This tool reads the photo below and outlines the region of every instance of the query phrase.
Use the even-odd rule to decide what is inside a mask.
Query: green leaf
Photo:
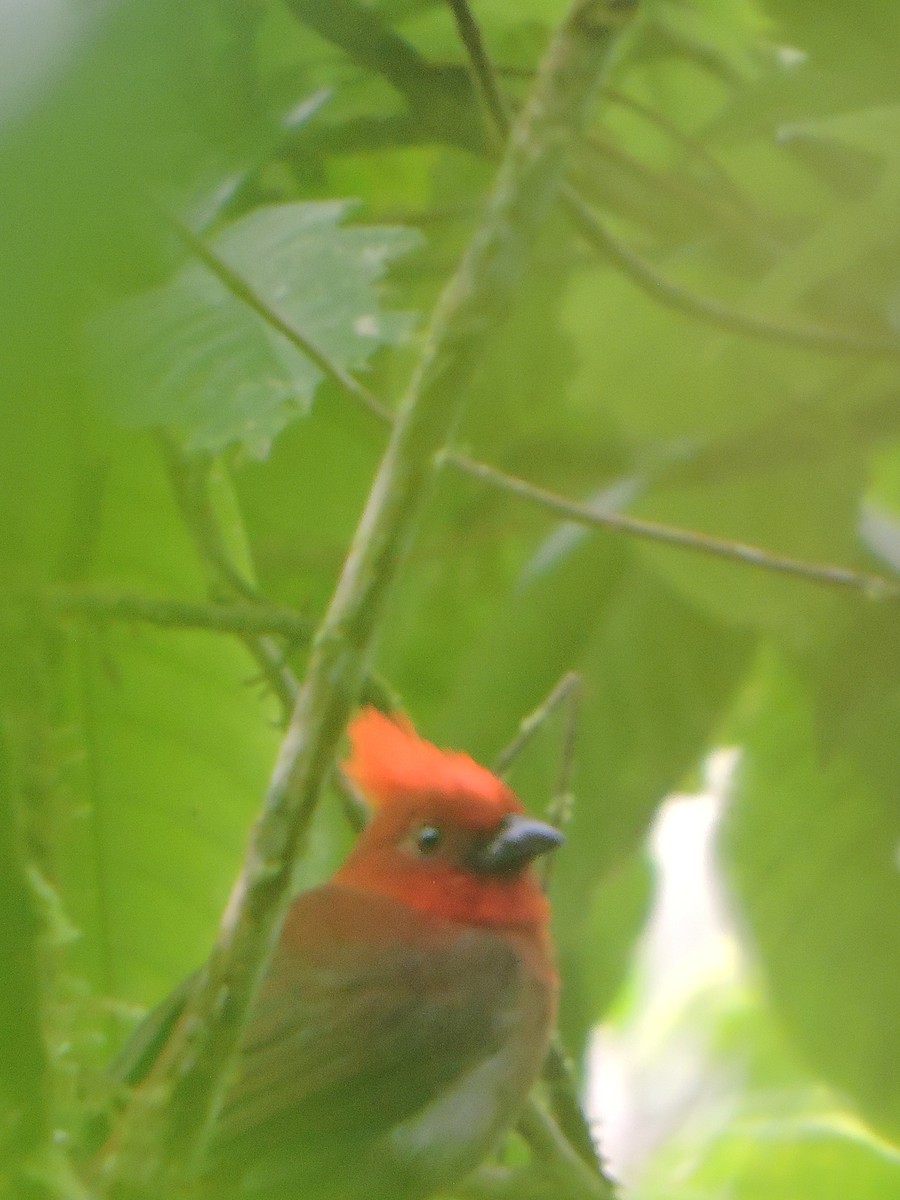
[[[234,295],[205,267],[191,262],[167,285],[122,302],[93,325],[91,343],[112,412],[123,424],[135,428],[166,426],[178,431],[187,449],[217,452],[237,442],[256,455],[266,454],[273,439],[287,425],[307,413],[323,374],[315,364]],[[352,205],[344,200],[287,204],[259,208],[230,225],[212,239],[212,249],[273,307],[340,368],[362,369],[379,347],[402,340],[412,328],[411,314],[383,311],[377,285],[392,260],[417,245],[417,234],[399,227],[341,226]]]
[[[652,866],[642,848],[636,853],[623,859],[604,874],[589,894],[586,917],[578,939],[573,939],[565,929],[557,937],[561,945],[562,969],[565,985],[561,1003],[560,1025],[573,1047],[581,1046],[587,1030],[606,1017],[633,965],[635,949],[652,908],[655,879]],[[551,888],[551,900],[556,897]]]
[[[860,1123],[835,1094],[804,1071],[779,1025],[754,988],[718,980],[681,996],[676,1010],[659,1010],[659,996],[649,995],[620,1032],[627,1070],[635,1073],[640,1086],[634,1122],[639,1163],[629,1191],[635,1200],[719,1200],[723,1195],[738,1200],[886,1200],[895,1195],[900,1181],[900,1152]],[[639,1155],[643,1140],[642,1112],[658,1138],[649,1155]]]
[[[746,731],[745,755],[734,800],[723,830],[722,849],[730,881],[749,926],[774,1003],[810,1064],[831,1083],[851,1094],[869,1119],[895,1138],[900,1130],[900,1045],[897,1038],[897,1014],[900,1010],[900,893],[896,859],[900,830],[893,790],[857,756],[852,702],[856,691],[851,680],[843,704],[830,692],[835,715],[825,727],[817,722],[811,694],[786,665],[770,662],[753,690],[759,706]],[[868,751],[877,766],[885,729]]]
[[[633,1189],[634,1200],[716,1200],[726,1194],[730,1200],[879,1200],[892,1200],[900,1188],[900,1153],[839,1114],[834,1119],[782,1117],[735,1122],[734,1127],[714,1137],[702,1150],[698,1144],[681,1171],[654,1171],[655,1182],[647,1182]]]
[[[262,799],[279,738],[272,722],[274,709],[249,682],[257,670],[251,657],[238,643],[220,635],[111,624],[72,632],[65,705],[73,750],[66,774],[71,803],[54,834],[62,888],[71,917],[83,932],[75,960],[97,991],[141,1003],[153,1002],[206,955],[238,864],[246,833]],[[160,458],[145,438],[121,438],[109,461],[92,569],[93,577],[152,594],[203,595],[204,583],[196,555],[175,506]]]
[[[260,584],[265,594],[314,614],[324,608],[365,500],[367,488],[385,441],[385,430],[344,397],[326,391],[308,420],[283,431],[265,462],[246,461],[235,474],[235,484],[254,549]]]

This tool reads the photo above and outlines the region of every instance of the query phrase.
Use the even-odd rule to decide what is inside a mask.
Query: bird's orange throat
[[[549,920],[549,904],[530,866],[514,877],[479,876],[443,863],[427,864],[408,860],[402,853],[378,855],[351,856],[334,876],[337,882],[391,897],[424,914],[461,923],[504,928],[544,928]]]

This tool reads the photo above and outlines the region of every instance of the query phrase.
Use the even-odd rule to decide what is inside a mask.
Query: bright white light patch
[[[727,906],[715,862],[715,836],[740,753],[736,749],[720,749],[706,761],[704,792],[669,797],[662,805],[650,833],[649,846],[657,875],[656,895],[650,919],[641,940],[634,969],[637,997],[626,1026],[600,1025],[592,1038],[586,1106],[601,1138],[604,1158],[613,1176],[627,1185],[635,1178],[644,1159],[667,1135],[677,1114],[693,1101],[699,1085],[707,1086],[705,1047],[688,1033],[672,1034],[673,1020],[693,996],[714,981],[727,986],[739,984],[742,973],[741,947],[729,921]],[[720,1111],[725,1115],[727,1100],[723,1095]]]

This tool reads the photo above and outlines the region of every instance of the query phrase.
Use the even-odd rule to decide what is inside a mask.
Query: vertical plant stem
[[[457,271],[442,294],[334,594],[314,644],[307,671],[277,761],[261,815],[256,824],[211,957],[200,975],[185,1016],[149,1081],[128,1107],[102,1171],[106,1193],[118,1197],[172,1196],[198,1166],[243,1024],[287,905],[293,864],[350,711],[358,696],[389,586],[397,575],[426,497],[435,459],[454,428],[471,377],[488,338],[510,306],[536,236],[555,197],[568,155],[578,139],[615,34],[634,11],[634,0],[575,0],[553,39],[524,112],[514,128],[483,219]]]
[[[212,461],[203,459],[197,461],[189,459],[172,443],[163,438],[162,448],[176,500],[207,577],[207,588],[211,598],[224,593],[258,606],[262,601],[250,580],[246,579],[231,559],[226,547],[226,539],[210,497]],[[296,698],[298,685],[293,673],[285,662],[285,653],[269,634],[247,633],[241,639],[259,667],[261,676],[281,705],[284,725],[288,723]]]
[[[35,658],[29,653],[30,641],[24,622],[0,622],[0,677],[3,682],[0,727],[0,1190],[5,1175],[13,1188],[26,1187],[23,1177],[30,1156],[39,1151],[49,1132],[46,1056],[42,1029],[41,974],[38,946],[41,922],[29,880],[20,814],[23,800],[34,787],[34,777],[39,774],[40,726],[45,717],[33,683]]]
[[[495,757],[492,768],[496,774],[503,775],[510,767],[560,705],[570,702],[577,697],[581,686],[581,680],[578,672],[570,671],[561,677],[548,694],[535,709],[521,720],[515,738]],[[565,750],[570,750],[568,724],[567,729]]]
[[[467,0],[448,0],[469,61],[474,87],[485,116],[488,138],[501,146],[508,133],[509,124],[503,99],[478,26]]]
[[[549,1113],[532,1098],[527,1105],[519,1124],[520,1131],[535,1155],[549,1169],[560,1189],[560,1196],[565,1196],[567,1200],[615,1200],[615,1192],[611,1182],[578,1154]]]

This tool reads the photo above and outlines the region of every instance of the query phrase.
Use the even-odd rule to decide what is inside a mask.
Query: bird
[[[345,861],[328,881],[294,898],[241,1037],[235,1065],[205,1153],[202,1171],[207,1196],[263,1200],[421,1200],[460,1181],[488,1156],[516,1120],[543,1065],[555,1021],[559,985],[550,933],[548,901],[532,863],[564,841],[556,827],[531,817],[507,783],[463,752],[444,750],[418,735],[406,716],[365,707],[349,723],[350,755],[343,769],[372,812]],[[123,1079],[139,1084],[183,1009],[186,987],[138,1032]]]

